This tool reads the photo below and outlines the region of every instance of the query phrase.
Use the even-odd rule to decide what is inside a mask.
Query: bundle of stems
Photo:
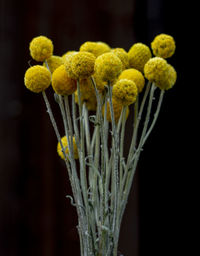
[[[134,117],[132,137],[127,157],[124,156],[124,142],[126,122],[126,116],[127,106],[123,106],[118,122],[115,121],[112,99],[112,87],[109,83],[105,87],[106,91],[104,95],[100,94],[96,87],[95,80],[91,76],[91,80],[95,90],[97,101],[97,110],[95,115],[90,115],[85,103],[81,101],[81,94],[79,81],[77,81],[78,102],[78,110],[75,101],[75,95],[70,96],[63,96],[55,94],[56,101],[59,105],[63,121],[65,134],[67,139],[69,154],[67,155],[48,99],[45,91],[42,92],[49,116],[56,134],[57,139],[61,146],[72,189],[73,195],[69,197],[72,203],[76,208],[78,216],[78,231],[80,239],[80,244],[81,256],[117,256],[118,244],[121,223],[128,199],[137,165],[142,149],[154,126],[158,117],[165,90],[160,90],[159,98],[155,101],[155,94],[156,86],[149,81],[142,96],[138,95],[134,107]],[[79,160],[74,160],[74,151],[73,136],[77,145]],[[108,122],[107,118],[108,104],[111,117],[111,123]]]

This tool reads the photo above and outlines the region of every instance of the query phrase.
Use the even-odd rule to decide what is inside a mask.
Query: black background
[[[193,119],[191,107],[196,92],[189,86],[195,86],[195,74],[189,58],[195,51],[196,44],[191,44],[195,23],[191,22],[192,14],[190,8],[190,4],[178,1],[150,0],[136,0],[68,1],[64,0],[24,1],[0,0],[0,79],[0,214],[0,256],[36,255],[40,256],[69,255],[79,255],[79,243],[76,231],[77,220],[75,210],[64,196],[71,192],[64,166],[56,154],[56,139],[47,114],[41,95],[33,94],[25,89],[23,79],[25,70],[28,68],[30,59],[28,47],[32,38],[41,34],[46,35],[54,41],[55,55],[61,55],[68,50],[77,50],[82,43],[89,40],[104,41],[113,47],[124,47],[127,51],[134,42],[142,42],[149,45],[156,34],[163,33],[171,34],[175,38],[177,47],[175,55],[168,61],[177,69],[178,79],[174,88],[166,93],[159,118],[155,128],[146,144],[139,163],[137,172],[134,182],[134,189],[131,193],[127,209],[122,226],[119,249],[124,256],[163,255],[179,254],[188,248],[188,241],[191,234],[187,231],[191,224],[191,189],[193,182],[192,161],[189,156],[193,148],[189,146],[193,129]],[[131,120],[127,127],[127,143],[129,143],[128,135],[131,128]],[[58,109],[54,107],[55,113],[59,114]],[[190,68],[193,72],[193,76],[190,75]],[[58,116],[58,124],[62,127]]]

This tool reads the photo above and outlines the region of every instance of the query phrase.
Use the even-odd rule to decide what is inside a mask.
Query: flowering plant
[[[73,194],[70,198],[72,203],[76,208],[78,216],[78,231],[80,239],[81,256],[112,256],[116,256],[121,223],[141,151],[155,124],[158,117],[165,91],[173,87],[176,81],[176,70],[165,60],[174,54],[175,44],[173,37],[165,34],[157,35],[151,45],[154,58],[149,47],[142,43],[135,43],[128,52],[121,48],[112,49],[104,42],[84,42],[78,51],[69,51],[61,57],[53,55],[53,42],[44,36],[39,36],[33,39],[30,44],[30,54],[34,60],[43,62],[43,65],[36,65],[27,69],[24,79],[26,88],[36,93],[41,92],[45,101],[48,113],[58,140],[57,150],[58,154],[65,162]],[[47,96],[45,90],[52,84],[55,100],[59,106],[63,121],[65,134],[61,136]],[[124,141],[126,122],[129,115],[129,108],[130,104],[134,104],[134,116],[133,129],[128,156],[124,157]],[[155,90],[160,89],[158,100],[152,101],[156,98]],[[153,117],[151,115],[153,103],[156,105]],[[141,118],[145,120],[141,126]]]

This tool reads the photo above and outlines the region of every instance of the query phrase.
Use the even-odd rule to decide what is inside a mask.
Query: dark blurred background
[[[131,193],[122,226],[119,249],[124,256],[163,255],[179,254],[183,241],[179,242],[180,235],[187,237],[185,230],[187,222],[183,221],[183,215],[188,201],[187,184],[187,171],[182,168],[185,164],[183,149],[187,142],[185,117],[188,113],[188,109],[185,104],[187,80],[185,66],[183,62],[183,53],[188,41],[190,30],[186,26],[189,9],[184,1],[178,6],[178,1],[152,0],[88,0],[84,1],[48,0],[21,1],[7,0],[0,0],[0,132],[0,256],[33,256],[79,255],[79,242],[76,230],[77,221],[75,210],[65,196],[71,193],[70,187],[64,165],[56,153],[56,139],[47,114],[41,95],[34,94],[25,89],[23,80],[25,71],[29,66],[29,43],[34,36],[44,35],[52,39],[54,46],[54,54],[61,55],[69,50],[77,50],[84,41],[103,41],[114,47],[122,47],[127,50],[136,42],[142,42],[149,45],[155,36],[160,33],[166,33],[174,36],[177,46],[176,54],[168,61],[176,68],[178,75],[178,81],[174,88],[166,93],[160,116],[155,128],[146,144],[140,160],[134,183],[134,189]],[[129,120],[128,131],[132,126]]]

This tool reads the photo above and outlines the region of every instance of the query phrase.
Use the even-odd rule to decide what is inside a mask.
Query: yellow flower
[[[33,39],[30,43],[29,50],[31,55],[34,60],[43,62],[45,60],[51,57],[53,53],[53,44],[51,40],[44,36],[40,36],[33,38]]]
[[[93,111],[95,111],[97,106],[97,102],[95,93],[93,92],[87,93],[83,91],[81,91],[81,102],[82,104],[85,103],[88,110]],[[75,101],[78,105],[79,104],[78,95],[78,91],[76,91],[75,94]]]
[[[146,78],[150,81],[155,83],[155,85],[164,90],[169,88],[172,87],[176,80],[176,76],[175,71],[176,70],[172,69],[171,65],[169,65],[165,59],[158,57],[153,57],[147,62],[144,68],[144,73]],[[171,72],[171,76],[170,74]]]
[[[47,68],[40,65],[37,65],[33,66],[28,69],[27,70],[25,74],[24,81],[26,87],[33,92],[38,93],[43,91],[50,86],[51,80],[51,74],[49,70]]]
[[[62,57],[63,59],[66,70],[67,73],[70,78],[76,79],[76,77],[72,70],[72,65],[71,67],[72,58],[79,52],[73,51],[69,52],[68,52]]]
[[[69,154],[69,150],[68,146],[67,137],[65,136],[61,138],[61,142],[64,148],[67,158],[68,158]],[[79,158],[78,153],[77,145],[76,144],[74,136],[73,139],[73,147],[74,159],[78,159]],[[64,160],[65,160],[65,159],[62,149],[60,142],[58,142],[57,147],[57,152],[60,157]]]
[[[121,72],[122,70],[122,63],[120,59],[113,53],[108,52],[110,53],[105,53],[101,55],[96,59],[95,64],[95,72],[98,76],[103,82],[111,82],[115,81],[115,80]]]
[[[138,91],[138,93],[142,91],[143,87],[144,87],[145,81],[143,74],[139,71],[135,69],[131,68],[132,69],[127,69],[123,71],[122,72],[119,77],[118,79],[120,80],[121,79],[125,79],[132,80],[136,84]]]
[[[92,83],[90,78],[86,78],[88,79],[80,79],[79,81],[80,85],[81,103],[85,103],[88,110],[95,111],[96,109],[97,103],[95,91]],[[78,91],[76,91],[75,94],[75,101],[78,105],[79,102],[78,97]]]
[[[112,98],[113,110],[114,114],[115,122],[118,122],[119,119],[122,111],[123,106],[119,101],[114,98]],[[110,122],[112,121],[111,118],[110,109],[110,105],[108,101],[107,103],[107,114],[106,116],[108,121]],[[129,111],[130,112],[128,107],[127,106],[126,115],[126,119],[127,119],[129,115]],[[104,117],[104,114],[105,104],[102,109],[102,113]]]
[[[97,89],[99,92],[100,93],[104,93],[105,87],[105,82],[103,82],[97,73],[94,73],[93,77],[95,81]]]
[[[171,89],[174,85],[176,82],[177,78],[177,74],[174,68],[169,63],[168,65],[168,75],[164,84],[163,88],[166,90]]]
[[[97,57],[104,53],[109,52],[111,50],[109,46],[105,43],[101,42],[93,42],[89,41],[84,43],[80,46],[80,51],[84,51],[89,52],[95,55],[95,57]]]
[[[86,52],[79,52],[73,56],[71,60],[71,68],[73,73],[77,79],[80,79],[89,77],[94,73],[94,69],[95,57],[92,53]]]
[[[126,79],[120,79],[122,80],[118,80],[113,86],[113,98],[114,98],[119,101],[122,105],[129,105],[135,102],[138,94],[138,90],[136,85],[133,81]]]
[[[155,56],[164,58],[168,58],[172,56],[174,54],[176,46],[175,47],[175,42],[173,37],[169,35],[165,34],[161,34],[157,36],[156,36],[151,44],[151,47]]]
[[[56,68],[57,68],[61,65],[63,64],[63,60],[62,57],[53,55],[51,57],[46,60],[46,62],[43,63],[44,66],[48,68],[49,68],[49,69],[51,72],[52,73],[54,72]],[[47,65],[46,63],[47,62]]]
[[[69,77],[67,73],[64,65],[60,65],[53,73],[52,78],[52,86],[54,90],[57,94],[64,95],[70,95],[75,92],[75,91],[77,87],[76,80],[73,79]]]
[[[128,68],[129,67],[129,63],[128,54],[123,48],[115,48],[114,50],[113,48],[111,52],[115,54],[121,61],[123,66],[123,70]]]
[[[130,67],[133,68],[134,68],[142,72],[143,72],[144,66],[147,61],[151,58],[151,52],[149,48],[149,47],[144,44],[140,43],[135,43],[130,49],[128,53],[129,63]]]

